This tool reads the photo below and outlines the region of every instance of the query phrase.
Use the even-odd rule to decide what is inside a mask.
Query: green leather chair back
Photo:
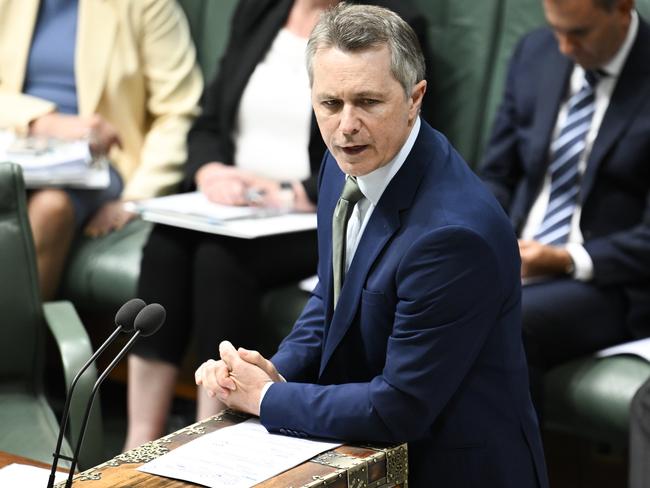
[[[219,60],[227,42],[231,17],[237,4],[237,0],[179,0],[179,3],[186,13],[190,26],[191,33],[197,49],[197,57],[207,84],[213,78]]]
[[[11,384],[13,388],[39,387],[43,359],[45,328],[38,288],[37,272],[35,266],[35,253],[26,211],[25,189],[19,167],[2,163],[0,167],[0,250],[0,269],[3,276],[0,280],[0,312],[2,325],[0,329],[0,384],[5,385]]]
[[[433,79],[429,81],[427,96],[434,98],[436,114],[431,123],[446,135],[472,167],[479,161],[493,117],[501,96],[507,63],[513,48],[520,35],[544,23],[541,0],[442,0],[415,0],[422,11],[427,15],[430,27],[429,39],[433,60]]]
[[[636,3],[636,7],[641,16],[643,16],[645,20],[650,20],[650,0],[637,0]]]
[[[19,165],[0,162],[0,273],[0,360],[0,450],[51,463],[59,431],[59,425],[43,391],[46,326],[52,334],[59,353],[66,385],[70,384],[73,377],[92,353],[90,341],[71,304],[67,302],[42,303],[40,299],[34,247],[26,207],[26,193]],[[80,455],[80,467],[87,468],[103,460],[101,415],[98,396],[88,423],[86,440]],[[70,407],[69,436],[77,442],[87,399],[97,377],[95,368],[91,367],[79,382]],[[65,439],[62,446],[62,454],[71,455],[70,444]],[[60,466],[70,465],[62,460]]]

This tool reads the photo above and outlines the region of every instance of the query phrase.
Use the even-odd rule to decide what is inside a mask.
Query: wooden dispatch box
[[[393,444],[389,445],[345,445],[317,456],[297,466],[255,486],[261,488],[313,488],[320,487],[343,488],[388,488],[392,487],[407,488],[408,465],[406,444]],[[112,487],[147,488],[186,488],[200,485],[139,472],[136,468],[202,435],[246,420],[249,416],[226,410],[218,415],[204,421],[196,423],[166,436],[119,455],[104,463],[75,475],[72,486],[76,488],[104,488]],[[58,483],[56,487],[63,487],[66,483]]]

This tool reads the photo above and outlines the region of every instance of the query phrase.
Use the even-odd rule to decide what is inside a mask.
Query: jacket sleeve
[[[176,3],[168,0],[150,0],[141,5],[142,26],[140,43],[142,68],[146,80],[147,92],[146,108],[151,120],[141,152],[138,165],[125,187],[123,195],[125,199],[150,197],[173,191],[178,183],[186,157],[186,136],[192,121],[198,112],[198,102],[203,86],[201,73],[196,63],[196,55],[185,16]]]
[[[407,250],[395,277],[397,285],[397,301],[392,331],[388,339],[385,365],[382,372],[367,382],[323,385],[299,382],[305,380],[301,377],[286,383],[272,384],[261,404],[261,421],[270,432],[285,429],[306,433],[311,436],[361,441],[412,441],[427,435],[422,426],[431,425],[460,387],[474,364],[501,311],[504,280],[499,274],[496,254],[482,238],[469,230],[451,227],[431,231],[416,242]]]
[[[0,92],[0,106],[3,108],[0,111],[0,128],[7,129],[12,129],[21,134],[26,134],[29,130],[29,124],[34,120],[49,113],[56,111],[56,105],[49,101],[36,97],[20,93]]]

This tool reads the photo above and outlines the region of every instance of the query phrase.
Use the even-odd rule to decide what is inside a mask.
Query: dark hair
[[[593,0],[593,1],[596,6],[601,8],[607,11],[612,11],[615,6],[615,4],[620,0]]]
[[[411,27],[400,17],[390,10],[376,6],[364,5],[353,5],[342,2],[334,7],[324,12],[311,34],[307,48],[307,66],[310,82],[313,83],[313,58],[319,49],[334,47],[347,52],[361,51],[387,45],[391,56],[391,71],[394,77],[402,86],[408,98],[416,83],[424,79],[425,67],[424,57],[416,35]]]

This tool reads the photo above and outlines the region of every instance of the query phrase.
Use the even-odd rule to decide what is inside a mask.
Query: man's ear
[[[415,118],[419,114],[422,104],[424,95],[425,95],[427,84],[427,80],[422,80],[415,84],[412,90],[410,97],[411,104],[410,113],[410,118]]]

